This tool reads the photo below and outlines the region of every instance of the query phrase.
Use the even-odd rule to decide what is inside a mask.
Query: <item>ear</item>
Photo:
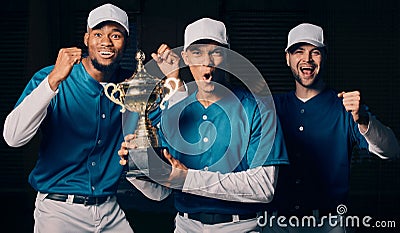
[[[89,33],[85,33],[84,38],[84,43],[87,48],[88,45]]]
[[[188,59],[187,52],[186,51],[182,51],[181,54],[182,57],[185,64],[185,65],[189,65],[189,60]]]
[[[290,56],[288,51],[287,53],[286,51],[286,60],[287,66],[290,66],[289,57]]]

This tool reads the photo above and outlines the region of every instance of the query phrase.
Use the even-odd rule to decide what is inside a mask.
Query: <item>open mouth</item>
[[[213,78],[213,77],[212,73],[207,73],[203,75],[203,77],[202,81],[208,84],[212,82]]]
[[[207,81],[211,80],[211,76],[212,77],[210,73],[206,73],[208,74],[204,74],[204,76],[203,76],[205,81]]]
[[[313,66],[304,66],[299,68],[301,69],[300,70],[303,74],[308,75],[312,75],[314,73],[315,69],[315,67]]]
[[[101,56],[101,57],[105,58],[109,58],[113,56],[115,53],[111,51],[99,51],[99,53]]]

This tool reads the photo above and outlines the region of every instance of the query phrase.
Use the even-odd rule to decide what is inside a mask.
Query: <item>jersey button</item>
[[[301,113],[303,114],[305,111],[304,109],[301,109],[300,112]]]
[[[209,140],[206,136],[204,139],[203,137],[203,142],[207,143]]]
[[[208,116],[207,118],[207,115],[203,115],[202,118],[203,120],[207,120]]]
[[[304,129],[303,125],[302,127],[301,125],[299,128],[299,131],[303,131]]]

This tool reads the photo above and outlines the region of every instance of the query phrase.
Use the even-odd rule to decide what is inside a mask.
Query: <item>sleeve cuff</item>
[[[198,172],[198,170],[188,169],[187,175],[183,185],[182,192],[184,192],[188,190],[190,190],[194,188],[198,188],[198,187],[194,181],[193,183],[193,178],[196,172]]]
[[[367,128],[365,132],[362,132],[362,131],[359,124],[358,123],[358,128],[361,134],[361,135],[366,136],[368,136],[369,130],[372,123],[373,126],[373,122],[375,119],[376,118],[372,117],[370,113],[368,113],[369,117],[369,120]]]
[[[41,88],[43,92],[49,96],[54,97],[57,93],[58,95],[59,90],[58,87],[56,91],[53,91],[50,86],[48,79],[48,75],[42,82],[43,83],[39,84],[39,88]],[[41,87],[42,86],[44,87]]]

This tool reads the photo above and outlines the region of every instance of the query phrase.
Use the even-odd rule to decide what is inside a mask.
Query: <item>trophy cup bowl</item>
[[[159,144],[156,129],[151,123],[148,117],[148,112],[152,111],[159,107],[162,110],[164,110],[166,101],[176,92],[179,86],[179,80],[175,78],[160,79],[147,73],[143,65],[144,57],[144,53],[139,50],[136,55],[137,64],[137,68],[132,77],[118,84],[110,83],[104,87],[106,96],[113,102],[121,106],[123,130],[124,136],[128,134],[135,134],[134,138],[128,142],[129,148],[128,165],[125,160],[121,160],[119,164],[127,166],[127,176],[132,176],[144,179],[155,179],[168,174],[172,168],[161,152],[163,148]],[[136,125],[132,126],[132,117],[135,114],[140,114]]]

